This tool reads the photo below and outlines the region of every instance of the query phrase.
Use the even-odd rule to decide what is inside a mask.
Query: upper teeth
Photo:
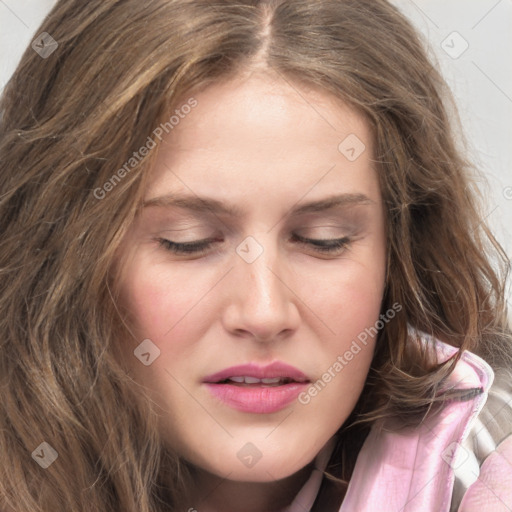
[[[280,377],[272,378],[266,378],[260,379],[248,376],[237,376],[235,377],[230,377],[229,380],[238,383],[242,383],[253,384],[258,383],[271,384],[278,383],[285,379]]]

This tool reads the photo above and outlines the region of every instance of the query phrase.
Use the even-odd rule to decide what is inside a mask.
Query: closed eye
[[[351,241],[350,237],[345,237],[337,239],[310,239],[302,237],[298,235],[294,234],[292,238],[300,243],[312,246],[318,251],[324,253],[334,253],[341,252]]]
[[[158,242],[166,249],[174,253],[179,254],[201,254],[207,251],[213,244],[216,241],[212,239],[208,239],[184,243],[174,242],[168,239],[158,238]]]
[[[159,238],[157,240],[160,245],[173,253],[183,255],[201,255],[207,253],[212,246],[220,240],[214,239],[207,239],[184,243],[176,242],[167,239]],[[351,242],[351,237],[346,237],[335,239],[310,239],[294,234],[292,240],[302,245],[306,245],[312,247],[320,253],[334,254],[342,252]]]

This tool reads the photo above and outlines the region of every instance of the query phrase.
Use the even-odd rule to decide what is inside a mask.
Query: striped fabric
[[[489,391],[488,400],[471,429],[466,439],[462,444],[463,448],[460,461],[455,469],[455,481],[450,512],[458,512],[463,498],[469,487],[478,480],[481,466],[491,454],[495,452],[497,447],[506,440],[512,439],[512,375],[504,371],[496,371],[494,382]],[[504,504],[502,510],[512,510],[512,503]],[[512,475],[512,460],[510,470]],[[488,493],[493,493],[491,488]]]

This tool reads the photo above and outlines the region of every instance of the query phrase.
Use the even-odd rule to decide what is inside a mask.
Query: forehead
[[[227,195],[271,197],[278,192],[293,197],[301,193],[321,194],[337,192],[372,195],[375,200],[378,195],[378,185],[372,161],[372,143],[370,129],[362,115],[327,93],[291,82],[283,77],[261,73],[255,73],[247,77],[241,77],[212,85],[193,95],[198,105],[178,123],[164,138],[150,179],[146,198],[154,197],[166,191],[195,193],[199,195]]]

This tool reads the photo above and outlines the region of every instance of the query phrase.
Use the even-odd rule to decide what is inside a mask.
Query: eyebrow
[[[156,197],[143,202],[143,207],[177,207],[186,209],[201,213],[212,213],[223,214],[234,217],[242,217],[244,214],[244,210],[237,206],[227,204],[213,198],[179,194],[167,194],[167,195]],[[321,212],[339,207],[375,204],[375,202],[365,195],[360,193],[343,193],[345,194],[332,195],[322,199],[301,204],[293,207],[289,214],[292,215],[299,215],[308,213]]]

